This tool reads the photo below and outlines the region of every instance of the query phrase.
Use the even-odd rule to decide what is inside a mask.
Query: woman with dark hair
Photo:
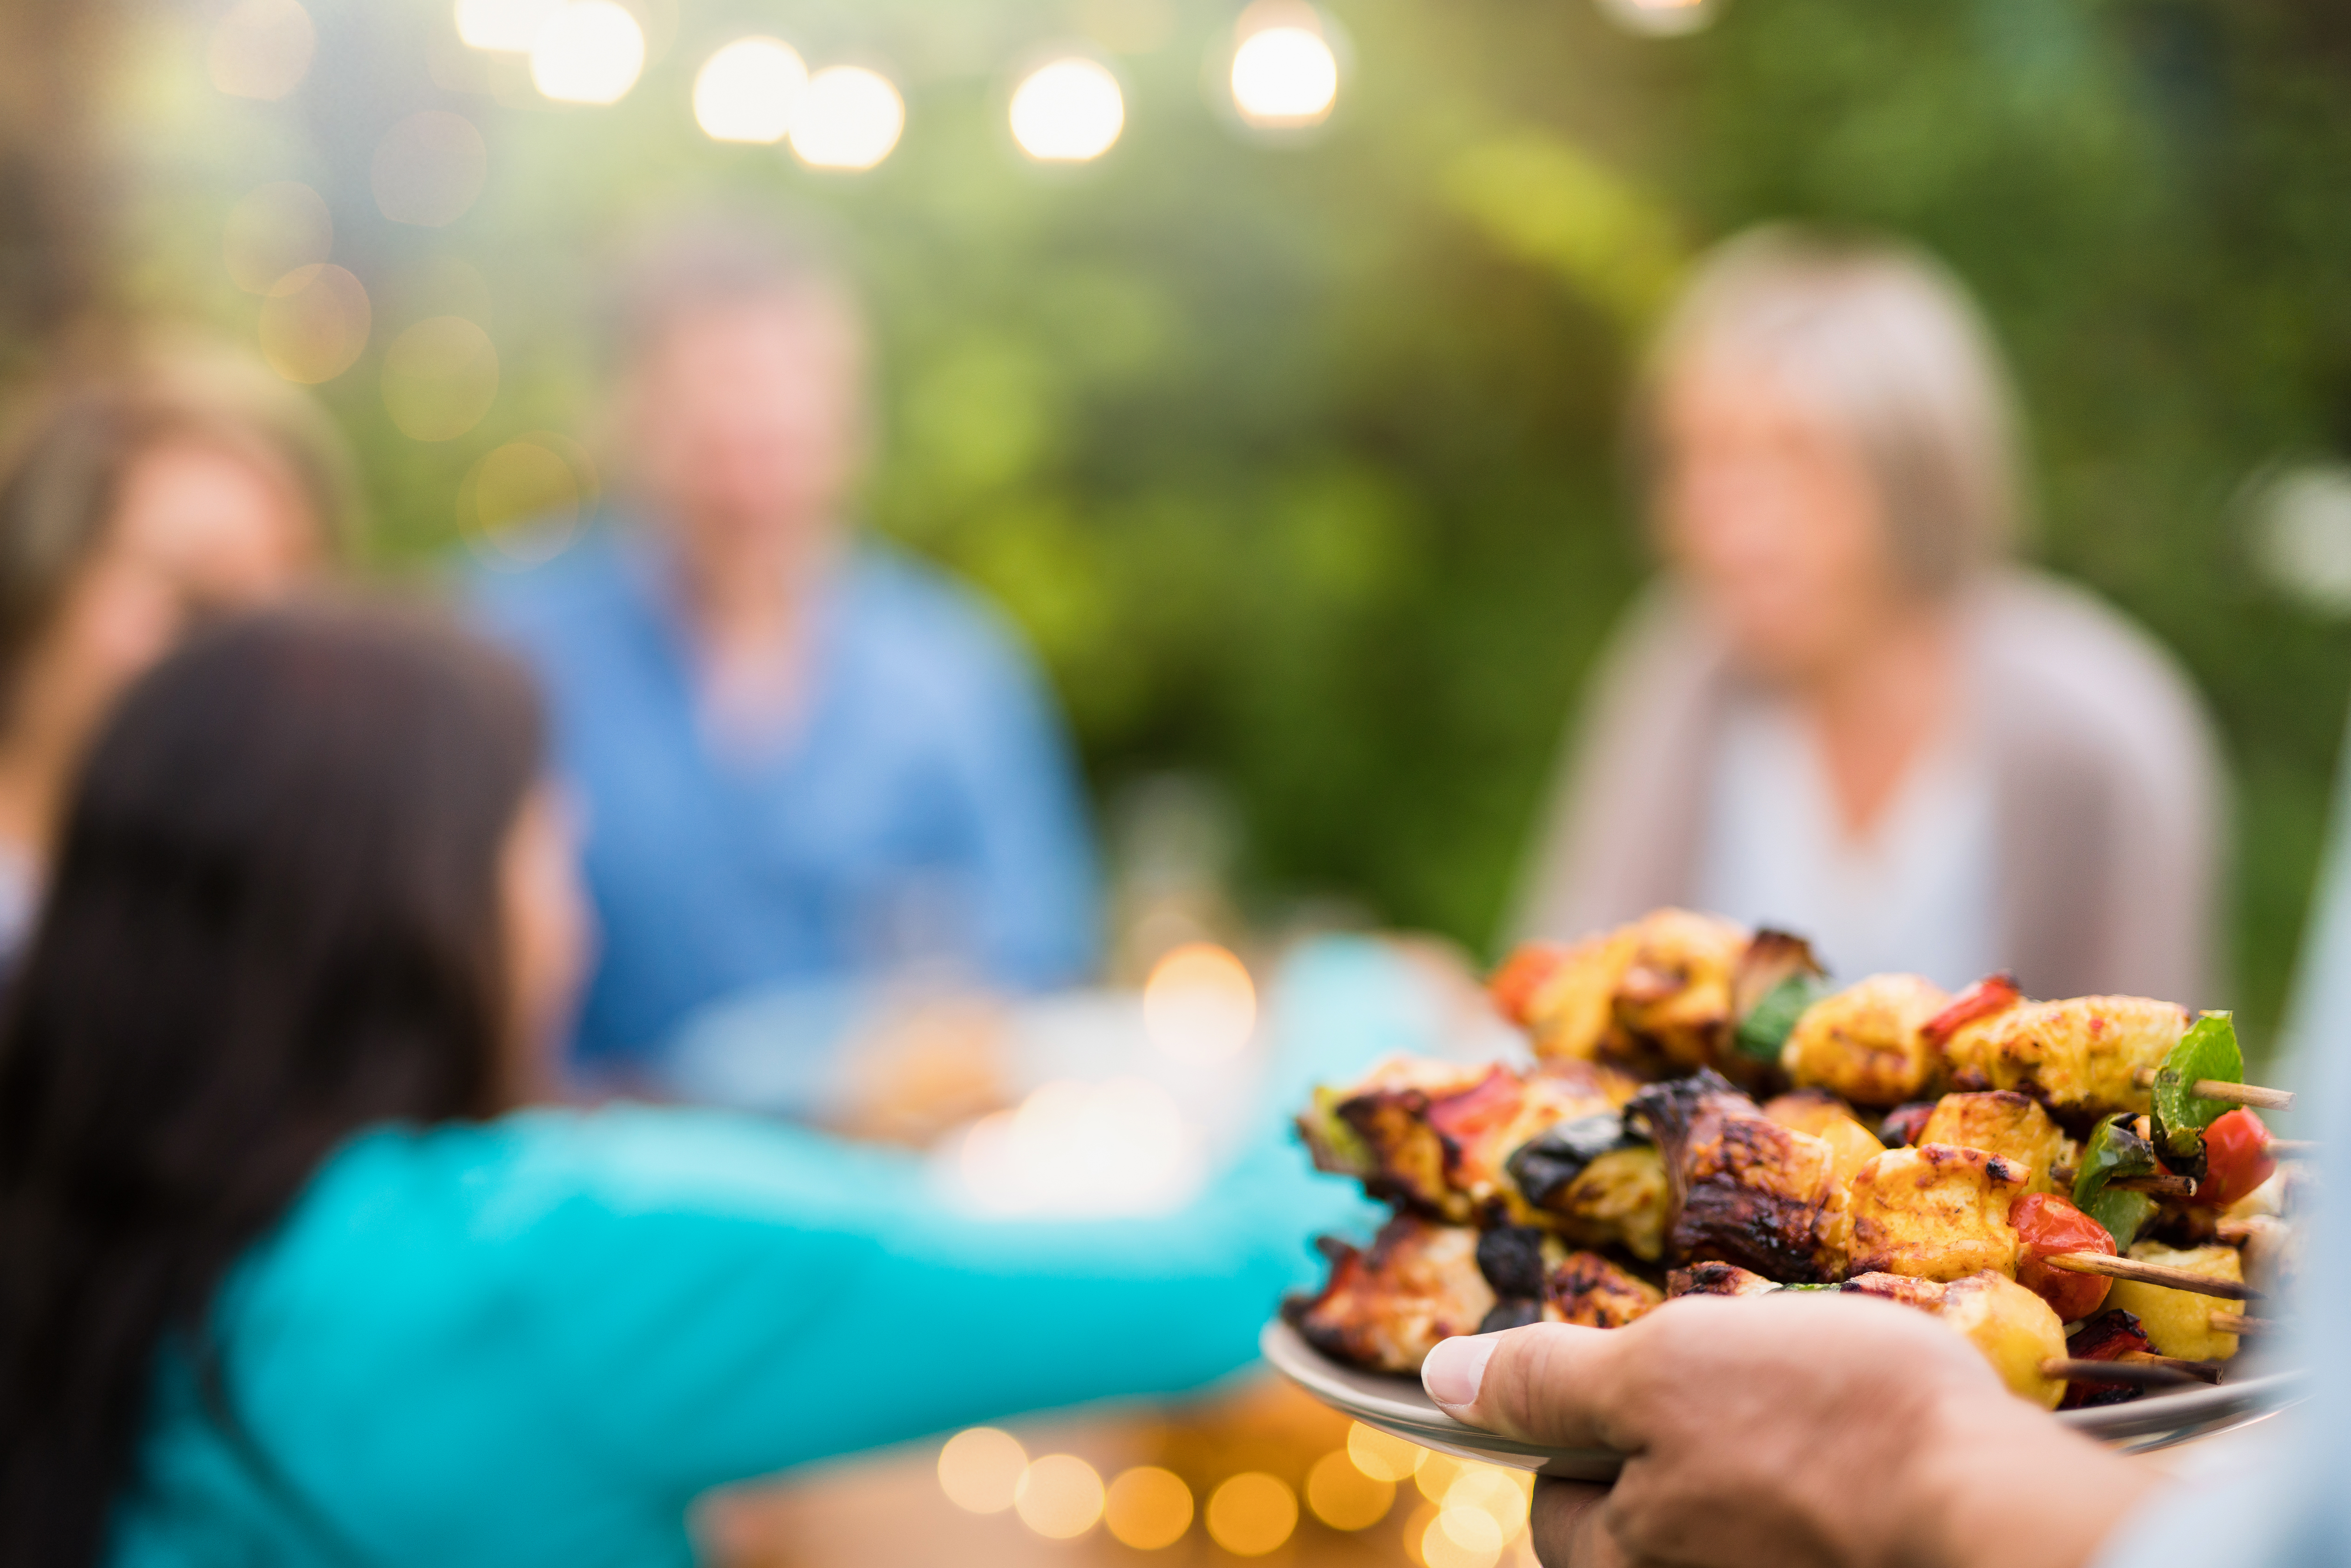
[[[1304,1238],[1345,1212],[1343,1197],[1273,1141],[1180,1214],[1113,1223],[987,1221],[942,1212],[914,1161],[716,1112],[524,1110],[581,973],[585,925],[559,810],[541,786],[538,716],[519,669],[469,640],[385,612],[307,608],[246,621],[200,636],[132,689],[97,741],[67,821],[53,889],[0,1033],[0,1564],[685,1563],[687,1502],[709,1486],[1017,1409],[1199,1384],[1247,1361],[1267,1307],[1305,1270]]]

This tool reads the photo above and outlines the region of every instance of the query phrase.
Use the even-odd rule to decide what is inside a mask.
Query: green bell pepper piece
[[[1830,990],[1826,981],[1814,975],[1801,972],[1789,975],[1764,995],[1738,1024],[1734,1044],[1742,1055],[1757,1060],[1777,1062],[1786,1040],[1804,1010]]]
[[[2153,1097],[2156,1142],[2168,1156],[2185,1163],[2201,1160],[2203,1130],[2220,1115],[2234,1108],[2233,1103],[2196,1095],[2192,1086],[2201,1079],[2241,1083],[2243,1076],[2242,1056],[2229,1012],[2210,1012],[2202,1016],[2184,1035],[2158,1071]]]
[[[2158,1206],[2148,1194],[2111,1189],[2108,1185],[2115,1178],[2158,1174],[2161,1168],[2153,1145],[2136,1133],[2127,1115],[2117,1113],[2100,1122],[2085,1145],[2078,1163],[2072,1197],[2076,1207],[2100,1223],[2114,1237],[2118,1251],[2126,1251]]]

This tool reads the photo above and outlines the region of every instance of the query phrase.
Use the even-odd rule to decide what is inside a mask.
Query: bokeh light
[[[936,1468],[942,1490],[951,1501],[967,1511],[984,1515],[1001,1512],[1014,1506],[1016,1490],[1029,1462],[1021,1444],[1008,1433],[991,1427],[975,1427],[956,1434],[942,1446]]]
[[[1324,1455],[1310,1470],[1305,1488],[1306,1502],[1316,1518],[1333,1529],[1351,1531],[1364,1529],[1384,1518],[1392,1507],[1396,1490],[1394,1481],[1367,1476],[1347,1451],[1340,1450]]]
[[[1256,988],[1246,967],[1229,950],[1211,943],[1193,943],[1177,947],[1158,959],[1144,985],[1143,999],[1146,1032],[1156,1048],[1175,1060],[1196,1065],[1230,1061],[1246,1048],[1255,1030]]]
[[[419,441],[445,441],[467,433],[487,413],[497,391],[499,369],[496,349],[486,332],[475,322],[459,316],[441,316],[416,322],[395,337],[384,351],[381,396],[392,422],[405,434]]]
[[[809,74],[801,57],[789,46],[772,37],[754,37],[735,40],[713,53],[697,74],[693,93],[696,123],[716,141],[774,144],[789,133],[809,84]]]
[[[1123,1470],[1107,1488],[1103,1522],[1113,1538],[1130,1548],[1145,1551],[1160,1550],[1180,1540],[1188,1529],[1196,1509],[1192,1493],[1182,1479],[1163,1468],[1144,1466]]]
[[[456,0],[455,23],[460,39],[471,47],[489,51],[522,53],[529,50],[539,29],[564,0]]]
[[[1489,1516],[1477,1510],[1441,1510],[1420,1530],[1417,1540],[1418,1554],[1426,1568],[1496,1568],[1506,1544],[1500,1531]]]
[[[273,285],[262,306],[257,328],[260,350],[270,367],[287,380],[306,384],[321,383],[341,374],[356,361],[368,341],[371,315],[367,291],[352,274],[339,266],[319,264],[296,268]]]
[[[2327,464],[2306,464],[2263,475],[2251,488],[2255,561],[2272,586],[2313,610],[2335,616],[2351,615],[2351,467]]]
[[[207,73],[214,86],[225,94],[263,100],[280,100],[292,93],[307,75],[316,50],[316,31],[309,15],[297,0],[239,0],[214,24],[207,56]]]
[[[481,194],[487,179],[488,147],[480,131],[469,119],[450,111],[428,110],[410,115],[396,122],[379,141],[371,166],[371,187],[379,210],[390,221],[422,226],[444,226],[464,214]]]
[[[1018,1108],[984,1117],[967,1131],[958,1155],[965,1188],[977,1207],[992,1213],[1126,1214],[1163,1212],[1181,1203],[1197,1185],[1203,1165],[1199,1140],[1169,1092],[1146,1079],[1123,1078],[1099,1083],[1057,1081],[1040,1086]]]
[[[1426,1500],[1441,1507],[1445,1503],[1451,1487],[1467,1468],[1467,1462],[1450,1456],[1431,1451],[1423,1460],[1414,1476],[1415,1483]]]
[[[1442,1501],[1443,1518],[1473,1511],[1491,1520],[1504,1543],[1515,1539],[1528,1523],[1532,1478],[1526,1473],[1492,1466],[1470,1464],[1465,1467],[1446,1490]]]
[[[1235,52],[1230,76],[1235,106],[1244,120],[1253,125],[1276,128],[1302,127],[1319,123],[1329,116],[1337,98],[1340,68],[1335,53],[1318,29],[1293,22],[1259,28],[1243,37]]]
[[[861,172],[879,164],[894,148],[905,126],[905,106],[896,88],[879,73],[858,67],[834,66],[816,72],[810,79],[789,134],[795,155],[811,167]]]
[[[1353,1424],[1348,1433],[1346,1451],[1350,1459],[1367,1478],[1395,1483],[1411,1479],[1432,1456],[1431,1450],[1359,1422]]]
[[[1207,1530],[1216,1544],[1236,1556],[1262,1556],[1280,1547],[1295,1530],[1298,1515],[1297,1500],[1290,1486],[1275,1476],[1253,1470],[1231,1477],[1213,1490],[1205,1511]]]
[[[1070,1454],[1051,1454],[1034,1460],[1024,1469],[1015,1489],[1014,1505],[1022,1521],[1038,1533],[1055,1540],[1073,1539],[1089,1531],[1102,1516],[1106,1493],[1098,1473],[1088,1461]]]
[[[325,199],[310,186],[294,182],[276,182],[257,187],[232,207],[225,230],[224,255],[228,274],[239,288],[256,295],[267,294],[277,283],[297,270],[324,262],[331,253],[334,225]]]
[[[568,0],[549,14],[532,38],[529,50],[533,83],[548,99],[568,102],[607,105],[624,96],[639,78],[645,59],[645,36],[633,16],[612,0]]]
[[[1719,10],[1719,0],[1599,0],[1601,11],[1625,30],[1646,37],[1676,37],[1692,34],[1710,25]]]
[[[1010,103],[1010,125],[1015,141],[1031,158],[1046,162],[1086,162],[1102,155],[1118,139],[1124,122],[1123,99],[1117,78],[1102,64],[1083,57],[1069,57],[1049,63],[1029,75],[1017,88]]]
[[[494,449],[475,465],[460,486],[457,509],[460,526],[493,566],[538,565],[564,551],[576,538],[581,519],[599,494],[595,473],[584,449],[553,432],[529,432]]]

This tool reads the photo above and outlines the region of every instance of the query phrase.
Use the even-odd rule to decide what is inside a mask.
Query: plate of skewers
[[[1879,975],[1834,988],[1801,937],[1671,908],[1573,946],[1527,945],[1488,984],[1498,1009],[1529,1036],[1531,1068],[1394,1056],[1350,1084],[1318,1087],[1297,1127],[1317,1167],[1357,1180],[1394,1214],[1366,1247],[1326,1238],[1326,1283],[1287,1302],[1260,1342],[1273,1365],[1328,1405],[1424,1447],[1582,1479],[1613,1476],[1618,1455],[1531,1446],[1454,1421],[1421,1392],[1419,1364],[1439,1339],[1546,1321],[1618,1328],[1682,1295],[1823,1291],[1875,1295],[1932,1314],[1975,1344],[2012,1392],[2087,1435],[2136,1451],[2241,1426],[2299,1397],[2302,1380],[2252,1353],[2280,1329],[2268,1302],[2284,1298],[2297,1267],[2294,1221],[2308,1145],[2272,1137],[2258,1113],[2290,1106],[2291,1093],[2247,1083],[2231,1017],[2132,996],[2033,1001],[2001,975],[1952,996],[1917,976]]]

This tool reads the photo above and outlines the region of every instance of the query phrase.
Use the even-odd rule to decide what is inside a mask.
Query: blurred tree
[[[14,0],[0,9],[0,366],[21,370],[84,318],[87,306],[101,292],[103,220],[108,205],[94,121],[116,8],[106,0]]]
[[[1623,36],[1586,0],[1328,0],[1353,45],[1341,110],[1321,133],[1283,147],[1240,134],[1213,105],[1228,0],[777,0],[758,5],[634,0],[650,40],[645,78],[613,108],[553,107],[536,98],[520,61],[464,50],[441,0],[316,0],[319,64],[286,105],[232,105],[165,78],[195,56],[183,31],[154,41],[129,126],[150,171],[128,268],[145,300],[250,333],[256,305],[220,277],[218,225],[229,203],[266,179],[314,182],[334,209],[337,255],[373,296],[373,350],[324,390],[364,446],[387,565],[436,559],[476,526],[472,465],[522,432],[596,429],[586,261],[619,230],[681,201],[778,202],[831,214],[854,238],[884,338],[883,452],[869,499],[874,526],[984,581],[1029,629],[1061,682],[1099,783],[1174,766],[1218,775],[1241,808],[1259,908],[1334,889],[1382,917],[1488,945],[1587,661],[1645,567],[1616,468],[1617,403],[1642,327],[1698,245],[1785,214],[1879,225],[1920,236],[1974,282],[2013,354],[2035,429],[2043,556],[2137,613],[2181,652],[2221,716],[2241,783],[2240,998],[2256,1030],[2277,1008],[2307,891],[2351,677],[2351,631],[2284,599],[2254,571],[2237,497],[2264,465],[2340,453],[2351,437],[2351,12],[2278,0],[1732,0],[1710,31],[1672,41]],[[716,45],[751,30],[786,37],[819,65],[853,57],[889,64],[911,105],[904,144],[870,174],[820,174],[776,149],[710,143],[688,110],[693,70]],[[1024,162],[1003,130],[1008,71],[1052,38],[1089,40],[1125,78],[1126,131],[1099,165],[1046,169]],[[496,401],[474,430],[438,443],[402,435],[384,412],[381,349],[420,318],[455,311],[489,328],[500,359]],[[432,108],[471,118],[492,149],[482,197],[445,228],[392,224],[370,194],[379,141],[402,116]]]

